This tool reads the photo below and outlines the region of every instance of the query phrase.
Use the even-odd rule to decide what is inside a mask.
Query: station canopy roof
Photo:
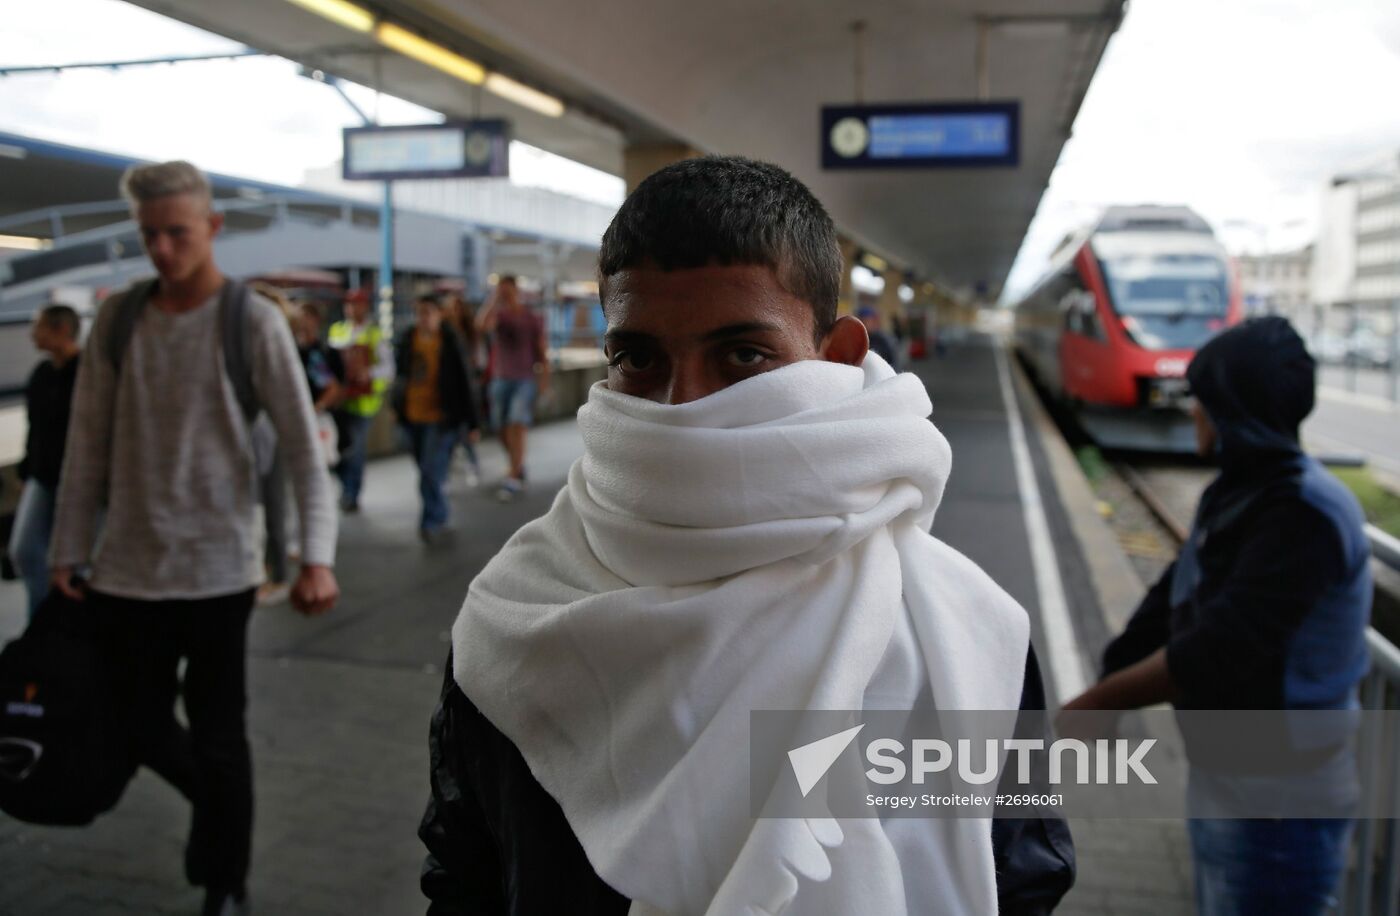
[[[814,188],[846,235],[900,266],[953,288],[978,289],[994,296],[1008,272],[1110,36],[1122,18],[1123,0],[670,0],[527,0],[365,0],[359,7],[516,82],[564,101],[562,117],[544,115],[398,52],[386,51],[373,35],[344,27],[289,0],[247,0],[223,5],[196,0],[135,0],[152,10],[456,117],[506,116],[520,140],[619,175],[627,145],[677,143],[708,153],[739,154],[777,162]],[[853,103],[968,101],[981,90],[992,100],[1018,100],[1021,105],[1021,163],[1015,168],[849,171],[821,169],[820,106]]]

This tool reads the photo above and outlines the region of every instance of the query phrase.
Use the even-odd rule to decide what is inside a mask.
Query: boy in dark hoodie
[[[1122,634],[1105,649],[1102,680],[1065,706],[1065,710],[1127,710],[1170,700],[1178,710],[1347,710],[1359,707],[1357,687],[1368,666],[1365,641],[1372,591],[1364,517],[1352,494],[1299,446],[1298,428],[1315,404],[1315,366],[1301,339],[1285,319],[1272,317],[1251,320],[1219,335],[1199,351],[1186,373],[1194,395],[1199,452],[1218,459],[1222,471],[1202,496],[1191,535],[1175,562],[1147,593]],[[1321,914],[1327,910],[1344,865],[1351,821],[1344,819],[1194,819],[1190,823],[1198,908],[1202,914]],[[1218,787],[1230,792],[1230,783],[1205,770],[1188,734],[1188,751],[1193,763],[1188,805],[1198,813]]]

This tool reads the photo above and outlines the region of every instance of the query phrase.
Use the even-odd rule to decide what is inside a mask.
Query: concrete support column
[[[838,242],[840,250],[842,265],[837,307],[838,314],[849,314],[853,312],[854,299],[851,281],[851,275],[859,245],[843,236],[838,236]]]
[[[700,157],[703,154],[686,144],[678,143],[671,144],[660,143],[656,144],[632,144],[623,150],[623,175],[628,193],[635,189],[644,179],[656,171],[666,166],[685,159]]]

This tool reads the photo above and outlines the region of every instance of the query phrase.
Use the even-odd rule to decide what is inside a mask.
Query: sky
[[[298,65],[279,57],[259,57],[228,61],[197,62],[108,70],[80,70],[0,77],[0,130],[145,158],[185,158],[210,171],[292,185],[300,184],[306,170],[326,166],[340,159],[342,127],[363,123],[333,89],[298,75]],[[209,54],[240,50],[239,44],[117,0],[0,0],[0,66],[26,66]],[[620,204],[624,190],[622,180],[519,142],[512,144],[510,168],[515,183],[551,188],[605,203]],[[442,121],[441,115],[388,95],[380,97],[378,119],[387,125]],[[375,114],[376,92],[351,84],[347,91],[364,111]],[[227,126],[244,124],[246,142],[228,143]],[[185,114],[179,120],[168,117],[172,108]]]
[[[1008,299],[1035,281],[1049,254],[1067,232],[1091,222],[1105,205],[1142,203],[1187,204],[1209,220],[1232,251],[1281,250],[1306,244],[1316,233],[1322,190],[1331,176],[1378,152],[1400,150],[1400,107],[1394,94],[1400,85],[1400,2],[1383,0],[1130,0],[1128,15],[1108,47],[1006,286]]]
[[[1203,214],[1236,252],[1296,247],[1312,239],[1327,178],[1380,151],[1400,149],[1400,106],[1393,97],[1400,80],[1400,2],[1391,0],[1130,0],[1128,17],[1108,48],[1007,283],[1008,298],[1035,281],[1057,241],[1112,203],[1187,204]],[[340,158],[340,128],[360,122],[331,89],[296,75],[296,65],[274,57],[130,69],[18,75],[0,79],[0,130],[148,158],[187,158],[210,170],[295,185],[307,169],[327,166]],[[117,0],[1,0],[0,65],[11,66],[221,52],[237,45]],[[516,142],[511,155],[512,179],[616,205],[623,195],[622,180]],[[439,121],[438,114],[386,96],[378,109],[385,124]],[[375,93],[358,86],[350,90],[363,107],[374,109]],[[227,125],[242,124],[247,142],[228,143]],[[172,106],[188,114],[174,122],[166,115]]]

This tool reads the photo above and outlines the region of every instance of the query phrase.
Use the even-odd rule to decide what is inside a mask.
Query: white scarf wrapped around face
[[[904,913],[988,914],[997,910],[989,825],[987,819],[931,819],[900,827],[923,831],[919,861],[901,861],[880,820],[751,819],[749,803],[749,720],[753,709],[858,709],[903,615],[909,615],[937,709],[1017,709],[1028,636],[1026,614],[973,564],[927,533],[951,466],[948,443],[927,418],[932,409],[923,385],[871,355],[862,368],[808,360],[751,378],[689,405],[660,405],[595,386],[578,417],[586,448],[548,514],[522,528],[474,580],[453,631],[455,680],[466,694],[519,749],[541,785],[557,800],[597,873],[642,911],[673,914]]]

